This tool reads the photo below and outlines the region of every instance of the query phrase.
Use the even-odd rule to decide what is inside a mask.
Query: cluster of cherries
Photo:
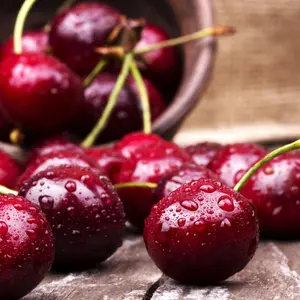
[[[2,44],[0,67],[0,111],[7,120],[33,141],[42,136],[43,140],[31,145],[25,165],[21,166],[6,153],[0,153],[0,298],[9,300],[22,297],[38,285],[51,267],[61,270],[80,270],[93,267],[109,258],[122,244],[126,221],[139,230],[143,230],[145,245],[150,256],[163,273],[180,282],[190,284],[212,284],[226,279],[244,268],[253,256],[257,248],[260,230],[263,235],[276,238],[298,237],[300,212],[300,156],[298,152],[285,153],[293,149],[300,148],[299,141],[283,147],[268,154],[266,149],[253,144],[235,144],[223,146],[215,143],[201,143],[184,148],[151,133],[151,121],[161,113],[166,104],[161,92],[173,82],[178,69],[176,50],[170,46],[182,43],[182,38],[170,40],[162,29],[153,25],[143,25],[141,21],[128,20],[113,8],[99,3],[86,3],[63,9],[43,30],[22,34],[26,14],[36,0],[25,0],[17,19],[14,39]],[[231,33],[230,27],[209,28],[191,36],[190,40],[210,35],[221,35]],[[88,135],[81,145],[77,145],[60,132],[67,130],[80,136]],[[109,146],[91,147],[99,137],[101,141],[121,139]],[[3,120],[3,130],[11,127]],[[144,132],[127,133],[141,129],[143,124]]]

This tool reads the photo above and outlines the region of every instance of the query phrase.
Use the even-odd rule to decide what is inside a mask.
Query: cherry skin
[[[84,92],[84,99],[78,107],[76,116],[73,119],[71,131],[79,136],[84,137],[90,132],[97,122],[102,114],[111,93],[115,86],[117,75],[106,73],[101,73]],[[139,106],[139,101],[128,85],[125,85],[122,89],[115,107],[109,119],[109,121],[106,127],[97,139],[102,142],[107,142],[119,139],[127,133],[138,130],[142,127],[142,115]]]
[[[144,148],[140,148],[128,159],[122,164],[119,174],[114,182],[119,184],[131,182],[148,183],[159,183],[164,176],[173,169],[175,169],[190,161],[189,155],[172,142],[161,141],[160,143],[152,144]],[[143,228],[145,218],[150,212],[152,206],[156,201],[153,189],[148,187],[122,187],[118,192],[123,203],[127,220],[134,226],[139,229]]]
[[[29,31],[22,34],[22,52],[25,53],[45,53],[48,51],[49,47],[48,39],[48,35],[49,34],[44,31]],[[10,38],[10,39],[3,43],[0,49],[0,60],[4,59],[6,57],[14,54],[14,42],[13,38]]]
[[[267,153],[265,149],[257,145],[253,144],[233,144],[225,146],[220,150],[208,166],[213,172],[217,174],[222,181],[229,187],[234,187],[239,181],[249,168],[253,166],[256,162],[263,158]]]
[[[107,176],[113,183],[113,180],[119,172],[121,165],[124,161],[124,157],[121,156],[118,152],[113,149],[113,147],[97,147],[93,148],[87,149],[85,153],[95,161],[96,161],[99,171],[100,169],[101,174]]]
[[[195,164],[207,166],[212,160],[220,150],[223,147],[220,144],[211,142],[202,142],[204,143],[193,144],[195,145],[190,145],[184,148],[187,153],[191,156]]]
[[[49,221],[55,238],[55,267],[62,269],[81,269],[95,266],[95,264],[104,261],[113,254],[122,243],[123,232],[125,224],[124,212],[122,204],[114,188],[106,177],[99,177],[97,173],[88,168],[81,168],[77,166],[67,166],[63,167],[58,167],[38,173],[23,185],[19,193],[40,207]]]
[[[246,198],[218,182],[210,179],[201,179],[182,186],[153,206],[151,213],[145,222],[144,239],[148,253],[159,269],[168,276],[182,283],[199,285],[212,284],[225,280],[243,269],[252,258],[257,248],[259,235],[258,221],[254,207]]]
[[[257,209],[260,223],[261,234],[268,237],[277,238],[296,238],[300,237],[300,226],[299,222],[300,214],[300,153],[294,152],[279,156],[263,167],[252,177],[242,189],[241,192],[244,196],[252,200]]]
[[[153,51],[143,54],[143,59],[146,63],[146,67],[145,72],[146,76],[151,79],[159,86],[163,88],[170,85],[174,84],[174,80],[176,81],[179,72],[178,61],[178,56],[175,47],[169,47]],[[170,39],[169,35],[161,27],[151,24],[147,24],[142,32],[141,40],[137,43],[136,48],[137,49]]]
[[[19,188],[34,175],[42,171],[46,170],[50,168],[68,165],[69,166],[76,166],[94,168],[92,169],[98,170],[97,163],[85,154],[82,152],[71,149],[65,149],[60,151],[47,154],[39,157],[27,166],[23,174],[18,178],[17,188]]]
[[[120,153],[123,157],[128,158],[135,154],[136,151],[141,148],[145,148],[153,144],[160,143],[165,140],[162,139],[162,138],[155,134],[148,134],[141,132],[136,132],[125,135],[120,141],[116,142],[114,149]]]
[[[18,127],[27,133],[38,134],[50,134],[61,130],[69,121],[74,114],[78,104],[83,98],[83,90],[80,79],[63,64],[54,58],[40,53],[29,54],[13,55],[6,57],[0,64],[0,102],[4,111],[13,122]]]
[[[95,50],[98,47],[104,46],[109,35],[112,31],[120,22],[120,14],[117,10],[102,3],[93,2],[89,2],[76,5],[56,16],[51,24],[51,30],[49,34],[49,42],[54,55],[61,59],[64,62],[73,70],[82,75],[85,75],[91,72],[98,62],[100,57]]]
[[[27,200],[19,196],[9,195],[0,195],[0,250],[1,254],[0,259],[0,298],[7,300],[15,300],[23,297],[38,285],[49,271],[53,261],[54,255],[54,242],[50,226],[44,216],[38,208]]]
[[[182,166],[174,170],[173,170],[163,177],[155,191],[156,202],[167,196],[172,192],[177,189],[184,184],[194,180],[203,179],[201,178],[219,180],[216,174],[211,171],[205,167],[200,165],[200,166],[193,164],[189,163]]]
[[[17,182],[19,176],[21,172],[20,168],[16,161],[8,154],[2,151],[0,151],[0,184],[9,188],[14,188]]]
[[[166,101],[161,93],[149,79],[143,78],[145,86],[147,90],[147,94],[148,94],[151,113],[151,117],[153,123],[162,113],[165,110],[167,101]],[[128,83],[130,87],[133,91],[138,99],[140,99],[138,88],[136,84],[136,83],[132,77],[128,77]]]

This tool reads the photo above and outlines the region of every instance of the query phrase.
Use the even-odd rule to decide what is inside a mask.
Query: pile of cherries
[[[0,299],[19,299],[37,286],[51,268],[66,271],[74,271],[94,267],[108,259],[122,244],[126,221],[144,234],[145,245],[150,256],[163,273],[180,282],[190,284],[213,284],[228,278],[245,267],[255,253],[259,238],[259,229],[264,236],[279,238],[299,238],[300,198],[300,153],[287,151],[300,147],[298,141],[269,154],[267,150],[254,144],[240,144],[222,145],[215,143],[200,143],[184,148],[151,133],[151,121],[161,114],[166,104],[160,91],[169,86],[177,72],[176,48],[163,47],[136,57],[128,68],[127,63],[135,49],[153,43],[167,40],[167,35],[161,28],[126,19],[116,10],[100,3],[86,3],[63,9],[44,30],[24,33],[18,41],[21,20],[17,19],[15,38],[4,43],[1,48],[0,77],[0,105],[3,116],[3,129],[17,128],[32,142],[29,148],[26,163],[21,165],[6,153],[0,153]],[[61,131],[69,131],[87,139],[79,146]],[[98,138],[102,141],[121,139],[110,145],[91,147]],[[24,9],[34,0],[26,0],[19,15],[24,16]],[[217,34],[210,29],[198,35]],[[138,39],[132,46],[129,42],[133,37]],[[131,67],[132,77],[125,76]],[[103,67],[108,67],[107,71],[99,73]],[[138,131],[144,122],[144,132]]]

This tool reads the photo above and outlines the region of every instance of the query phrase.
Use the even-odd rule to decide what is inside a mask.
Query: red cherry
[[[158,267],[168,276],[182,283],[195,284],[199,285],[216,283],[224,280],[242,270],[252,258],[257,247],[259,234],[258,225],[255,209],[246,198],[220,183],[210,179],[201,179],[182,186],[153,206],[151,213],[145,222],[144,239],[148,253]]]
[[[27,200],[19,196],[7,195],[0,195],[0,267],[0,299],[11,300],[22,298],[39,284],[49,270],[52,264],[54,255],[54,242],[50,227],[44,216],[37,207]]]
[[[117,183],[139,182],[140,183],[158,183],[168,172],[181,166],[190,160],[189,156],[181,149],[173,143],[164,141],[159,142],[161,143],[151,144],[146,147],[137,149],[130,159],[126,160],[122,165],[119,173],[115,181]],[[121,188],[118,192],[123,203],[127,219],[133,225],[138,228],[143,228],[144,220],[148,215],[153,204],[155,203],[154,190],[147,187],[127,187],[125,188]]]
[[[178,61],[179,61],[177,53],[175,47],[170,47],[152,51],[142,55],[146,63],[146,67],[145,74],[157,84],[162,87],[171,86],[169,85],[174,84],[174,80],[176,81],[179,71]],[[152,24],[147,24],[143,30],[141,39],[136,46],[136,49],[144,48],[146,46],[160,42],[170,39],[169,35],[162,28]]]
[[[48,35],[49,34],[44,31],[29,31],[22,34],[22,52],[25,53],[43,53],[47,52],[49,46],[48,41]],[[2,60],[6,57],[14,54],[14,42],[13,38],[10,38],[10,39],[3,43],[0,49],[0,60]]]
[[[72,166],[87,167],[97,170],[98,167],[96,162],[89,157],[85,154],[83,152],[65,149],[65,150],[60,151],[43,155],[39,157],[31,163],[20,177],[18,181],[17,187],[19,188],[34,175],[42,171],[47,170],[50,168],[68,165],[68,166]]]
[[[73,119],[71,131],[84,138],[92,129],[98,121],[104,110],[110,95],[115,86],[117,78],[117,75],[106,73],[101,73],[84,92],[85,96],[84,99],[78,107],[76,116]],[[103,132],[100,135],[98,139],[102,142],[106,142],[119,139],[127,133],[138,130],[142,127],[142,114],[139,107],[140,107],[138,99],[127,84],[122,89],[116,105],[110,117],[107,125]]]
[[[2,185],[9,188],[14,188],[17,182],[18,178],[20,174],[21,173],[20,168],[17,163],[11,156],[6,153],[2,151],[0,151],[0,185]]]
[[[40,206],[50,223],[52,228],[55,239],[55,266],[59,268],[78,269],[95,266],[96,263],[104,261],[113,254],[122,243],[123,230],[125,224],[123,206],[114,188],[108,180],[104,177],[100,177],[89,168],[81,168],[77,166],[65,166],[53,168],[48,171],[44,171],[37,174],[24,184],[20,191],[20,195],[22,195],[32,202]]]
[[[155,134],[146,134],[142,132],[133,132],[135,133],[128,134],[115,144],[115,150],[119,152],[122,156],[126,158],[130,158],[132,154],[134,154],[137,150],[141,148],[145,148],[153,144],[159,143],[163,141],[163,139],[157,135]]]
[[[29,151],[30,151],[29,156],[27,160],[27,165],[31,164],[32,163],[37,159],[45,155],[57,153],[58,152],[67,150],[75,152],[83,152],[83,149],[79,146],[74,144],[68,139],[62,135],[58,135],[53,137],[47,138],[41,141],[32,147]]]
[[[81,84],[81,80],[64,65],[54,58],[43,54],[25,54],[9,56],[0,63],[0,101],[3,109],[14,122],[16,126],[19,126],[24,131],[36,134],[41,133],[45,134],[55,132],[63,128],[73,115],[78,104],[83,98],[83,90]]]
[[[177,169],[173,170],[163,177],[155,191],[156,202],[167,196],[172,192],[177,189],[181,186],[193,180],[203,179],[201,178],[219,180],[216,174],[211,171],[205,167],[200,165],[200,166],[188,163],[184,165]]]
[[[216,173],[225,184],[230,187],[234,187],[239,181],[248,169],[267,154],[266,150],[258,145],[244,143],[246,144],[233,144],[225,146],[221,149],[208,166],[214,173]]]
[[[151,81],[145,78],[143,78],[145,86],[147,90],[147,94],[148,94],[151,113],[151,116],[152,122],[156,120],[162,113],[165,110],[166,106],[166,101],[163,96]],[[135,81],[132,77],[128,77],[128,83],[130,87],[136,95],[137,99],[140,99],[140,96],[138,88]]]
[[[204,143],[193,144],[195,145],[190,145],[184,148],[187,153],[191,156],[195,164],[207,166],[220,150],[223,147],[220,144],[211,142],[202,142]]]
[[[92,2],[79,4],[57,15],[54,19],[51,25],[51,30],[49,36],[49,40],[51,48],[54,54],[67,64],[72,70],[84,75],[90,73],[91,71],[96,65],[100,58],[95,49],[98,47],[104,46],[109,35],[120,20],[120,14],[117,10],[102,3]]]
[[[299,222],[300,216],[300,154],[296,152],[279,156],[264,166],[254,175],[250,179],[241,191],[244,196],[252,200],[257,209],[260,223],[261,233],[266,236],[276,238],[294,238],[300,237],[300,226]]]
[[[91,148],[86,150],[86,154],[90,157],[95,161],[97,162],[98,166],[98,168],[102,174],[106,176],[110,179],[113,180],[119,172],[121,165],[124,161],[124,157],[123,157],[111,147],[98,147],[96,148]]]

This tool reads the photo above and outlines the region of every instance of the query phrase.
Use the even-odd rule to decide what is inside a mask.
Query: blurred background
[[[217,0],[212,2],[214,6],[216,24],[227,24],[237,26],[237,34],[233,37],[221,39],[218,44],[218,51],[213,76],[197,107],[187,119],[177,137],[179,141],[187,142],[197,140],[219,140],[223,142],[234,141],[270,141],[296,138],[300,136],[300,38],[300,28],[299,24],[300,6],[298,0],[275,0],[271,1],[251,0]]]

